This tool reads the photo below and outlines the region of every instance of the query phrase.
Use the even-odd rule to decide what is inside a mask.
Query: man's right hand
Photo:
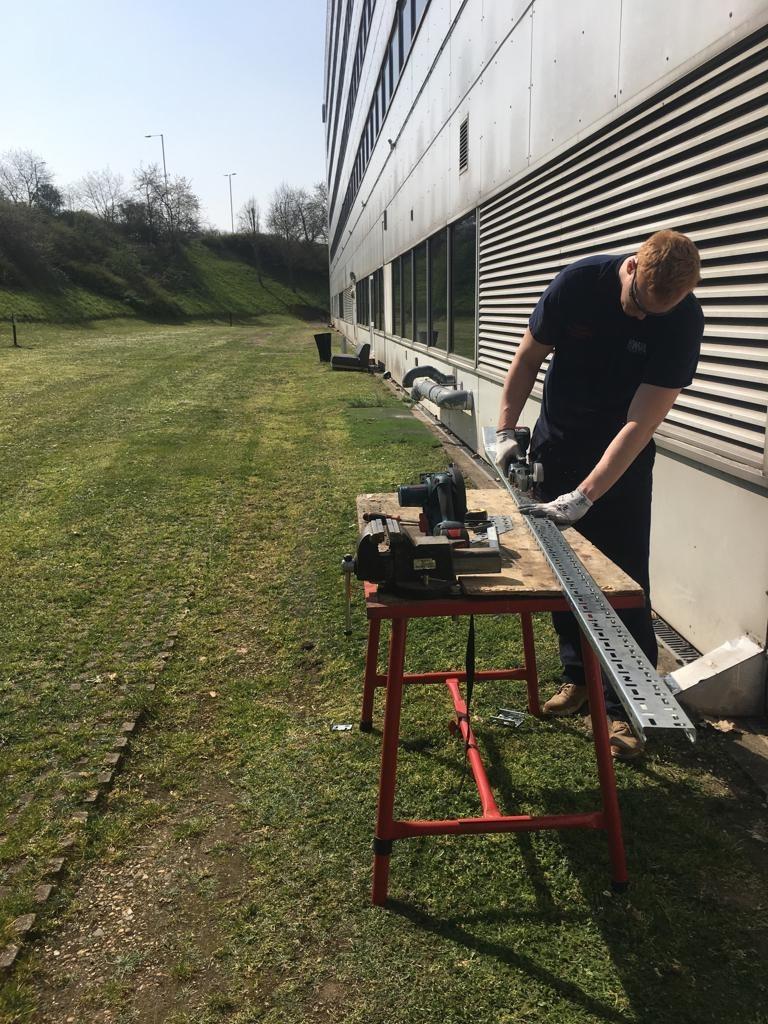
[[[508,474],[508,469],[511,462],[523,459],[523,454],[515,437],[514,429],[496,430],[496,457],[495,462],[501,474],[506,477]]]

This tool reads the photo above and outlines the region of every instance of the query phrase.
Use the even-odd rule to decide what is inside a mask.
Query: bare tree
[[[266,223],[270,231],[282,237],[287,241],[296,241],[300,239],[302,234],[302,228],[300,212],[300,190],[286,184],[282,183],[273,193],[267,215]]]
[[[121,175],[115,174],[108,167],[103,170],[86,174],[75,186],[80,203],[87,209],[106,221],[112,223],[116,222],[119,218],[121,204],[126,198],[123,179]]]
[[[178,233],[187,234],[199,229],[199,200],[193,191],[189,180],[182,176],[176,176],[166,182],[165,177],[156,163],[147,167],[142,167],[134,173],[133,191],[138,198],[138,202],[145,205],[147,225],[151,234],[172,236]],[[134,206],[131,214],[135,218],[136,211]]]
[[[24,204],[29,206],[42,205],[47,208],[56,204],[51,202],[52,195],[49,189],[54,189],[53,176],[48,168],[45,160],[28,150],[12,150],[3,154],[0,160],[0,196],[14,203]],[[62,199],[59,194],[59,207]]]
[[[261,227],[261,217],[259,203],[252,195],[241,208],[238,214],[238,226],[239,230],[255,235],[260,233]]]
[[[311,193],[305,197],[305,240],[313,242],[318,241],[327,242],[327,213],[328,197],[327,186],[323,181],[315,185]]]

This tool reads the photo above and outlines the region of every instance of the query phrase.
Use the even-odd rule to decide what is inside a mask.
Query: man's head
[[[621,291],[620,302],[625,314],[641,320],[646,316],[663,315],[676,307],[699,283],[700,261],[698,252],[693,242],[686,236],[673,230],[663,230],[655,233],[640,246],[636,255],[625,260],[620,269]]]

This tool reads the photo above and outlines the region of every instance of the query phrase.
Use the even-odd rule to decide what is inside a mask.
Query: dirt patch
[[[37,1011],[34,1020],[51,1024],[105,1024],[118,1021],[156,1022],[182,1011],[193,1015],[208,1009],[226,1013],[241,1002],[231,990],[223,960],[225,939],[220,920],[248,889],[249,867],[240,854],[241,840],[231,810],[236,796],[224,782],[206,780],[197,799],[173,806],[171,797],[167,810],[122,859],[94,866],[85,876],[61,926],[35,948]]]

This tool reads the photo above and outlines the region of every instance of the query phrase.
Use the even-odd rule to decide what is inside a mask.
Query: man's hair
[[[700,281],[700,258],[697,248],[687,236],[672,230],[660,230],[648,238],[639,248],[637,254],[638,267],[642,274],[642,282],[656,300],[663,302],[673,299],[681,290],[692,291]]]

